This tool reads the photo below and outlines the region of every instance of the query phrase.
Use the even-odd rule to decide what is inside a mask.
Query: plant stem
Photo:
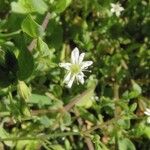
[[[118,83],[114,83],[114,99],[115,101],[119,101],[119,84]],[[120,110],[121,112],[119,105],[118,107],[116,102],[115,116],[116,117],[120,114]]]
[[[21,30],[19,30],[9,33],[0,33],[0,37],[7,37],[16,35],[20,34]]]
[[[32,137],[18,137],[4,138],[0,138],[1,143],[3,141],[12,141],[27,140],[42,140],[42,141],[46,139],[53,139],[61,137],[69,136],[76,135],[82,135],[78,132],[66,132],[62,133],[56,133],[48,135],[45,135],[37,137],[38,136]]]
[[[120,116],[121,108],[118,106],[117,101],[119,101],[119,85],[116,81],[114,84],[114,100],[116,101],[115,106],[115,119],[118,118],[119,114]],[[118,150],[118,133],[116,132],[115,135],[116,133],[115,138],[115,150]],[[114,125],[116,131],[119,131],[117,129],[117,127],[118,126]]]

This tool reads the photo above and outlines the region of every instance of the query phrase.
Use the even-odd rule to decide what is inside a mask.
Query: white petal
[[[71,61],[73,64],[78,63],[79,57],[79,51],[77,47],[75,48],[74,49],[71,54]]]
[[[143,113],[147,115],[150,116],[150,112],[146,111]]]
[[[120,15],[120,11],[117,11],[116,14],[117,17],[121,16]]]
[[[75,78],[75,75],[73,75],[67,85],[68,88],[71,88]]]
[[[125,9],[122,7],[120,7],[119,10],[121,12]]]
[[[150,116],[150,114],[148,112],[144,112],[144,114]]]
[[[66,69],[66,70],[70,70],[71,63],[59,63],[59,66]]]
[[[113,13],[115,12],[115,9],[113,8],[112,7],[110,11]]]
[[[150,117],[147,118],[147,123],[150,124]]]
[[[67,83],[68,83],[71,77],[71,72],[69,72],[64,79],[64,82]]]
[[[116,6],[114,3],[112,3],[110,4],[112,8]]]
[[[79,64],[82,63],[83,59],[84,59],[85,53],[81,53],[79,57]]]
[[[82,69],[84,69],[85,67],[85,69],[94,63],[92,62],[94,61],[84,61],[83,63],[82,61],[81,68]]]
[[[145,111],[150,112],[150,109],[148,108],[145,109],[147,110]]]
[[[82,84],[84,84],[84,75],[81,71],[81,73],[77,75],[77,80]]]
[[[150,114],[150,109],[146,108],[145,112],[146,112]]]

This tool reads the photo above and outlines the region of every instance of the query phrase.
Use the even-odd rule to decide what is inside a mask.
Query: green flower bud
[[[26,116],[30,117],[31,115],[30,111],[26,103],[23,104],[22,102],[21,111],[22,109],[22,114]]]
[[[18,83],[17,90],[20,97],[26,101],[28,100],[28,99],[31,94],[31,92],[29,88],[24,81],[19,81]]]

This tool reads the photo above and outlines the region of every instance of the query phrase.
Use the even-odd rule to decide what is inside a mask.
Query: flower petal
[[[145,111],[149,113],[150,113],[150,109],[148,108],[147,107]]]
[[[144,114],[150,116],[150,112],[146,111],[145,110]]]
[[[70,70],[71,63],[59,63],[59,66],[66,69],[66,70]]]
[[[82,61],[81,68],[81,69],[85,69],[89,67],[89,66],[93,64],[93,61],[84,61],[83,63]]]
[[[150,124],[150,117],[147,118],[147,123]]]
[[[68,88],[71,88],[75,78],[75,75],[73,75],[69,81],[67,85]]]
[[[84,59],[85,53],[81,53],[79,57],[79,64],[82,63],[83,59]]]
[[[79,57],[79,51],[77,47],[75,47],[71,54],[71,61],[73,64],[78,63]]]
[[[112,8],[116,6],[114,3],[112,3],[110,4]]]
[[[82,71],[81,73],[77,75],[77,80],[82,84],[84,84],[84,75]]]
[[[119,9],[120,12],[124,10],[123,6],[122,8],[121,6]]]
[[[117,11],[116,14],[117,17],[119,17],[121,13],[119,12],[121,11]]]
[[[67,83],[68,83],[71,77],[71,72],[69,72],[64,79],[64,82]]]
[[[144,114],[150,116],[150,109],[146,108],[146,111],[145,109]]]
[[[111,8],[110,12],[111,11],[113,14],[115,12],[114,8]]]

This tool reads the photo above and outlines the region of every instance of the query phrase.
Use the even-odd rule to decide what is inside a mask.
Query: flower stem
[[[3,141],[12,141],[27,140],[43,140],[41,141],[48,139],[53,139],[61,137],[70,136],[77,135],[81,135],[80,132],[65,132],[61,133],[56,133],[48,135],[44,135],[37,137],[39,136],[31,137],[16,137],[4,138],[0,138],[1,143]]]
[[[16,35],[20,34],[21,30],[19,30],[9,33],[0,33],[0,37],[7,37]]]

